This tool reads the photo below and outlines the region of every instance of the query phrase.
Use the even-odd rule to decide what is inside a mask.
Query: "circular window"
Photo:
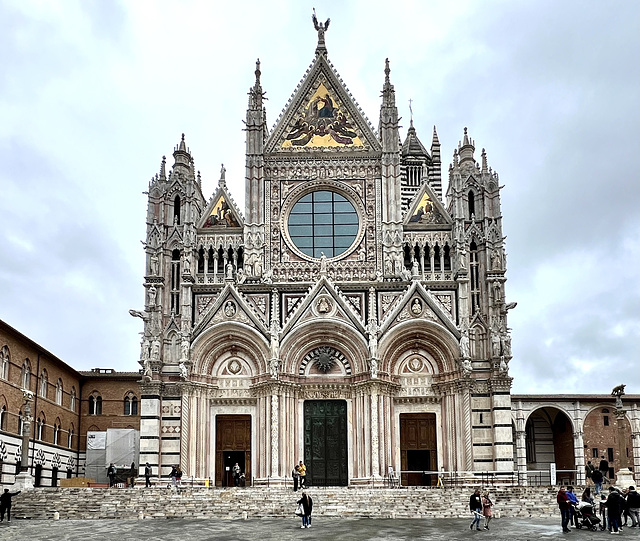
[[[347,251],[355,241],[358,233],[359,223],[358,215],[354,206],[347,198],[336,192],[323,190],[307,193],[294,204],[288,217],[288,234],[294,245],[304,254],[319,259],[323,254],[328,258],[336,257]]]

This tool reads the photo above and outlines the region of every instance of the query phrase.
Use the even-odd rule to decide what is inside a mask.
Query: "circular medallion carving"
[[[411,306],[411,313],[415,316],[419,316],[423,311],[423,305],[421,300],[417,298],[415,298],[412,303]]]
[[[415,372],[419,372],[423,369],[424,363],[422,359],[415,357],[410,360],[409,361],[407,365],[410,371]]]
[[[237,308],[235,303],[231,301],[227,301],[224,306],[224,312],[225,316],[230,318],[234,316],[237,312]]]
[[[330,371],[335,364],[335,360],[333,358],[332,351],[328,348],[322,347],[318,349],[318,354],[314,363],[321,372],[326,373]]]
[[[234,359],[228,362],[228,370],[233,374],[238,374],[241,370],[241,366],[238,360]]]

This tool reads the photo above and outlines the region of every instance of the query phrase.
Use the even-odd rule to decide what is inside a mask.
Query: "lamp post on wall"
[[[17,474],[13,488],[18,490],[33,489],[34,485],[33,479],[29,471],[28,461],[30,436],[31,430],[31,423],[33,420],[31,413],[31,406],[34,399],[34,393],[23,388],[24,410],[22,429],[22,444],[21,471]]]
[[[615,412],[618,431],[619,461],[618,471],[616,475],[616,484],[621,488],[629,487],[634,484],[633,474],[628,466],[627,451],[627,444],[625,436],[625,416],[626,412],[622,401],[622,397],[626,393],[624,392],[625,384],[617,385],[613,390],[611,394],[616,398]]]

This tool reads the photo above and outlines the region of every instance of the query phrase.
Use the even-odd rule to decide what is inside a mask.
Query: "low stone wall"
[[[260,517],[284,517],[293,516],[296,501],[301,495],[282,488],[199,488],[174,490],[163,488],[106,489],[98,488],[36,488],[14,497],[13,514],[16,518],[51,519],[57,511],[61,519],[104,519],[109,518],[138,519],[142,518],[241,519]],[[386,489],[332,487],[328,488],[312,488],[307,491],[314,498],[314,515],[332,517],[402,518],[469,518],[468,503],[471,489],[406,488]],[[500,487],[488,489],[495,504],[494,511],[496,517],[547,517],[557,515],[556,487]]]

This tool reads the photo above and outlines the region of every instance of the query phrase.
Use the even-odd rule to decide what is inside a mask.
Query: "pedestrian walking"
[[[576,508],[579,502],[577,496],[574,491],[574,486],[568,486],[566,490],[566,494],[569,500],[570,504],[570,523],[573,527],[577,528],[578,524],[578,520]]]
[[[586,484],[588,485],[593,482],[592,475],[595,469],[595,467],[590,460],[586,463],[585,470]]]
[[[115,481],[117,472],[117,470],[114,464],[115,463],[110,463],[109,467],[107,469],[107,475],[109,479],[109,486],[112,487],[115,485]]]
[[[313,505],[313,501],[311,497],[303,490],[302,497],[297,502],[297,504],[301,504],[303,508],[302,523],[301,528],[311,528],[311,517]]]
[[[177,473],[178,469],[176,465],[173,465],[171,471],[169,475],[171,480],[171,484],[173,488],[175,488],[177,483]]]
[[[130,468],[129,475],[127,479],[128,485],[130,488],[134,488],[135,483],[135,479],[137,476],[137,470],[135,464],[135,462],[132,462]]]
[[[480,490],[478,487],[470,497],[469,504],[470,510],[474,517],[472,522],[470,525],[470,529],[473,530],[475,525],[476,530],[481,530],[480,525],[480,521],[483,516],[483,509],[482,500],[480,494]]]
[[[599,504],[599,511],[601,522],[600,529],[603,531],[609,527],[608,524],[609,523],[608,519],[607,500],[606,496],[603,492],[600,496],[601,498]]]
[[[11,515],[12,497],[17,495],[22,491],[18,491],[14,493],[10,493],[8,489],[4,488],[4,492],[0,497],[0,522],[4,521],[5,511],[7,515],[7,522],[11,522]]]
[[[631,527],[640,527],[640,494],[636,491],[635,486],[630,486],[627,496],[627,502],[629,515],[632,521]]]
[[[594,483],[596,496],[599,495],[602,490],[603,481],[604,477],[601,471],[599,470],[594,470],[592,473],[592,479]]]
[[[144,475],[145,477],[145,485],[146,489],[151,487],[151,483],[150,478],[152,474],[152,469],[148,461],[145,465]]]
[[[492,518],[492,509],[493,503],[490,498],[488,491],[483,494],[482,499],[482,504],[484,520],[484,529],[489,531],[489,523]]]
[[[613,534],[617,534],[622,530],[621,523],[621,517],[624,506],[624,498],[620,492],[612,486],[613,487],[609,487],[609,495],[607,499],[607,507],[609,519],[609,529]]]
[[[598,469],[602,474],[603,478],[603,482],[608,482],[609,468],[609,462],[606,460],[604,455],[602,455],[599,465]]]
[[[569,525],[571,515],[570,514],[570,501],[568,496],[566,490],[565,486],[561,486],[557,495],[557,502],[561,513],[562,529],[563,532],[570,532]]]

